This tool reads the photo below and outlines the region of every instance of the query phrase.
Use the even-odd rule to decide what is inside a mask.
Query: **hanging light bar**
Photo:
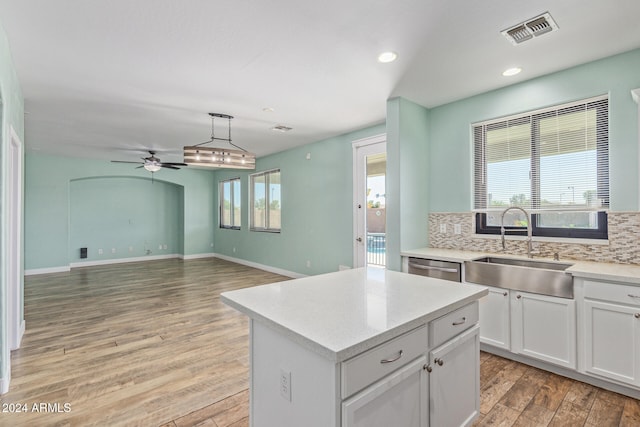
[[[231,120],[233,116],[217,113],[208,113],[212,118],[212,128],[211,139],[202,143],[191,146],[187,146],[183,147],[184,153],[184,163],[193,166],[197,166],[213,168],[251,169],[255,169],[255,155],[236,145],[231,142]],[[228,119],[228,138],[215,137],[215,117]],[[211,143],[216,140],[221,140],[227,142],[236,149],[231,149],[208,147],[204,147],[203,145]]]

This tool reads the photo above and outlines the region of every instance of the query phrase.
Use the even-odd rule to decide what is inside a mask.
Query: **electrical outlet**
[[[115,254],[116,252],[116,248],[112,248],[111,251],[112,254]]]
[[[164,250],[167,250],[168,249],[168,245],[166,244],[164,244],[163,247]]]
[[[99,248],[101,249],[98,249],[98,255],[102,255],[103,253],[103,249]]]
[[[309,268],[311,267],[311,262],[312,261],[308,260],[306,262],[306,267]]]
[[[291,371],[285,371],[284,369],[280,369],[280,385],[279,383],[280,395],[286,400],[291,402],[292,398],[291,393]]]
[[[445,234],[447,231],[447,224],[445,223],[440,223],[440,233],[441,233]]]
[[[129,246],[129,252],[133,252],[134,249],[133,246]]]
[[[162,250],[163,248],[161,244],[159,244],[158,247],[159,250]]]
[[[459,224],[454,224],[454,234],[461,234],[461,225]]]
[[[236,247],[233,247],[233,253],[236,253]]]

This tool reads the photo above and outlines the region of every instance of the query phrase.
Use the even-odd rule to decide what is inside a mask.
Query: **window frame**
[[[279,200],[280,204],[280,212],[282,212],[282,173],[280,167],[252,174],[249,175],[249,216],[249,227],[250,231],[274,233],[281,233],[282,227],[282,223],[280,220],[280,227],[271,227],[270,209],[268,209],[272,201],[268,191],[265,190],[270,187],[270,176],[275,173],[280,174],[280,181],[281,191]],[[255,227],[255,179],[259,177],[264,177],[265,193],[265,227]]]
[[[241,182],[240,176],[230,179],[219,181],[219,185],[218,189],[219,193],[219,228],[224,229],[237,230],[241,230],[241,225],[234,225],[235,223],[235,211],[234,207],[235,203],[235,185],[237,185],[240,191],[240,224],[241,224],[242,211]],[[223,223],[224,215],[224,184],[230,184],[230,221],[229,225]]]
[[[523,121],[530,120],[531,133],[530,137],[531,159],[531,183],[530,194],[532,205],[529,209],[533,236],[584,239],[608,239],[608,219],[607,212],[609,205],[610,194],[609,185],[610,180],[609,171],[609,96],[605,95],[571,103],[563,104],[542,110],[531,111],[498,120],[494,120],[471,124],[471,136],[473,147],[474,163],[473,167],[474,179],[474,192],[475,230],[476,234],[490,234],[497,235],[501,234],[501,227],[487,225],[487,211],[492,209],[486,207],[486,183],[482,184],[475,178],[480,174],[486,177],[487,164],[485,159],[480,166],[476,163],[478,144],[478,128],[482,134],[481,139],[485,140],[486,125],[508,120],[515,121]],[[539,129],[540,121],[554,112],[561,114],[570,113],[571,107],[580,104],[588,105],[592,103],[597,115],[605,114],[606,135],[602,136],[599,132],[596,142],[596,147],[598,151],[605,149],[607,154],[601,158],[598,154],[597,171],[598,180],[597,185],[598,191],[603,191],[603,208],[596,211],[585,209],[584,212],[597,212],[597,228],[590,229],[563,227],[544,227],[538,226],[539,216],[544,213],[536,210],[540,208],[540,137],[536,133]],[[526,236],[528,228],[509,225],[509,235],[521,235]],[[476,207],[484,197],[485,209]],[[603,100],[607,101],[606,106],[597,104]],[[549,212],[562,212],[564,209],[554,209]],[[600,164],[603,157],[607,164]],[[480,189],[485,194],[478,194]]]

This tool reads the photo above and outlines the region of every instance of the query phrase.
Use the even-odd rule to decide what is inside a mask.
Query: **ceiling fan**
[[[139,168],[143,168],[153,173],[158,171],[163,168],[178,170],[181,168],[177,166],[188,166],[187,164],[183,163],[161,162],[159,158],[155,156],[156,152],[149,149],[150,156],[142,158],[142,162],[112,160],[112,162],[119,163],[129,163],[140,164]]]

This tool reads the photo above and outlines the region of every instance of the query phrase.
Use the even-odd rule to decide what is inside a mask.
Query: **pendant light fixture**
[[[250,169],[255,169],[255,154],[251,153],[235,144],[232,143],[231,134],[231,120],[234,116],[218,113],[208,113],[212,119],[211,138],[207,141],[191,146],[184,146],[184,163],[194,166],[213,168]],[[215,136],[215,118],[228,119],[228,138]],[[210,144],[216,140],[225,141],[235,149],[226,148],[204,147],[205,144]]]

